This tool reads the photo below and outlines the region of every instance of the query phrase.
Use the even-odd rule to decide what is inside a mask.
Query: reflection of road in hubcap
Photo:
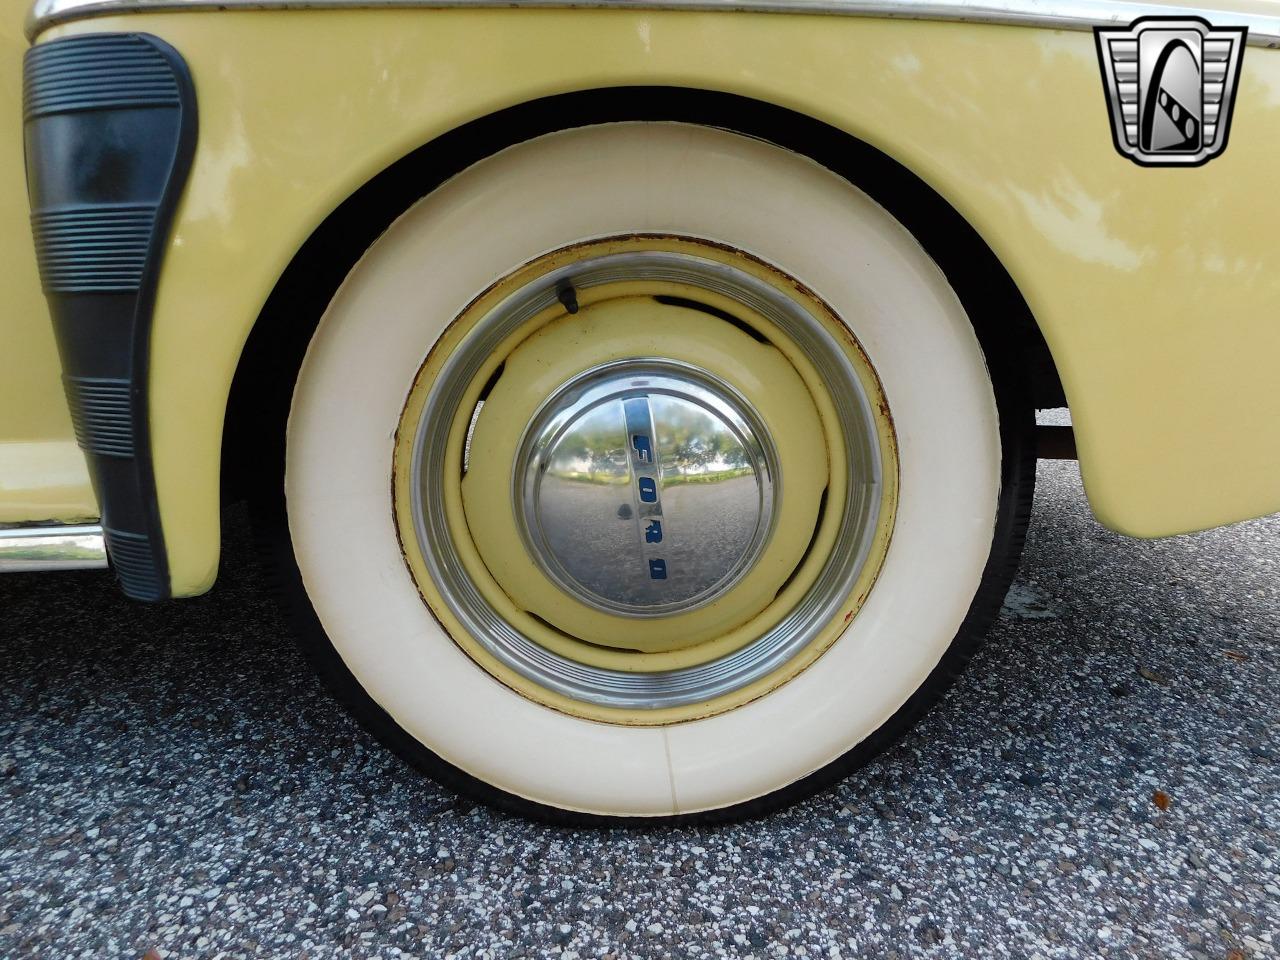
[[[536,559],[560,585],[586,603],[634,616],[670,614],[707,602],[728,587],[748,568],[768,538],[777,476],[776,457],[758,420],[726,385],[683,365],[650,361],[630,361],[609,365],[577,378],[551,398],[527,433],[516,479],[526,535]]]

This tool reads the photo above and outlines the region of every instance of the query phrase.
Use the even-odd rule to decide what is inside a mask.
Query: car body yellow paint
[[[0,524],[48,520],[73,521],[97,517],[98,510],[83,456],[76,445],[62,387],[60,363],[35,263],[23,168],[21,63],[27,44],[20,30],[26,3],[2,0],[0,7],[5,19],[0,28],[0,72],[8,81],[0,85],[0,233],[0,397]]]
[[[274,283],[309,233],[346,197],[397,158],[469,120],[530,99],[568,91],[633,84],[668,85],[730,92],[797,110],[860,137],[909,167],[956,207],[984,237],[1023,292],[1052,350],[1071,408],[1086,489],[1097,517],[1114,529],[1144,537],[1174,534],[1280,510],[1280,396],[1273,367],[1280,348],[1280,193],[1273,185],[1280,140],[1280,51],[1251,47],[1245,52],[1229,145],[1224,155],[1196,169],[1143,169],[1118,156],[1112,145],[1093,40],[1089,32],[993,25],[771,14],[626,10],[382,10],[160,13],[95,18],[47,30],[38,40],[98,31],[148,31],[172,43],[190,64],[199,98],[200,130],[195,165],[177,215],[158,290],[150,378],[156,480],[174,595],[200,593],[213,582],[218,558],[219,457],[225,402],[243,343]]]
[[[41,440],[6,440],[0,443],[0,525],[47,521],[65,523],[97,519],[98,506],[88,475],[84,456],[73,438]],[[45,402],[51,405],[60,405],[65,414],[65,401],[60,390],[60,379],[55,376],[50,379],[54,386]],[[25,407],[19,406],[10,417],[18,422]],[[21,400],[24,405],[30,402],[29,395]]]
[[[522,695],[566,713],[609,723],[658,725],[713,715],[756,699],[813,665],[851,622],[877,579],[892,536],[898,489],[897,440],[884,391],[860,343],[823,301],[776,271],[740,252],[669,236],[635,235],[555,250],[497,282],[457,317],[429,352],[409,394],[395,438],[393,497],[401,551],[425,603],[459,646],[496,679]],[[599,706],[565,696],[521,675],[493,656],[463,626],[432,579],[413,511],[414,451],[424,409],[444,363],[496,304],[540,277],[572,262],[635,250],[677,252],[730,264],[778,287],[824,325],[847,356],[871,402],[882,469],[876,524],[861,571],[831,619],[807,646],[773,672],[727,694],[686,706],[644,710]],[[532,317],[502,343],[476,373],[453,418],[445,468],[444,493],[455,550],[473,583],[500,618],[543,647],[569,659],[608,670],[643,673],[679,670],[727,656],[773,629],[807,595],[834,549],[842,517],[837,509],[818,512],[819,502],[844,503],[849,472],[831,393],[808,357],[769,320],[755,313],[748,320],[768,344],[704,313],[652,303],[652,296],[689,297],[740,318],[744,305],[705,288],[647,281],[623,281],[579,290],[577,315],[569,317],[559,304]],[[748,575],[708,606],[663,618],[661,632],[651,622],[592,609],[561,590],[536,566],[522,545],[511,494],[511,468],[520,438],[540,403],[574,376],[603,362],[650,356],[688,362],[735,388],[769,426],[781,466],[781,506],[770,541]],[[473,420],[483,388],[502,365],[502,375]]]

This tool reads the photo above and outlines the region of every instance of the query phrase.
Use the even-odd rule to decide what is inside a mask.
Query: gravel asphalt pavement
[[[341,957],[578,958],[813,957],[1145,957],[1236,960],[1280,954],[1280,517],[1162,542],[1135,542],[1104,531],[1087,511],[1075,463],[1044,462],[1023,572],[985,649],[953,692],[905,741],[835,790],[760,822],[716,829],[574,832],[514,820],[458,799],[387,755],[319,689],[260,587],[241,512],[229,512],[224,570],[213,594],[194,601],[147,607],[121,599],[105,574],[9,575],[0,584],[0,958]]]

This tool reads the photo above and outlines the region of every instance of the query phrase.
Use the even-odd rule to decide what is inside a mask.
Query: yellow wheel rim
[[[396,440],[394,485],[397,525],[407,564],[425,601],[459,647],[494,678],[537,702],[567,713],[610,723],[663,724],[718,714],[762,695],[810,666],[844,631],[873,585],[891,535],[897,484],[896,446],[888,407],[872,366],[851,332],[818,297],[787,275],[742,253],[702,241],[674,237],[633,236],[584,244],[543,256],[499,281],[460,313],[428,355],[408,397]],[[777,489],[763,537],[746,568],[708,596],[656,616],[602,605],[591,591],[557,576],[529,539],[515,468],[530,428],[547,404],[591,371],[646,363],[692,372],[748,411],[773,459]],[[631,572],[642,559],[625,554],[618,563]]]

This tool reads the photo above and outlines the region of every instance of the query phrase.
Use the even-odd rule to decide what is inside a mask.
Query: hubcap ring
[[[606,254],[548,271],[508,296],[481,318],[444,361],[424,403],[414,438],[410,475],[413,524],[427,569],[441,597],[462,627],[493,658],[534,683],[569,699],[608,708],[652,710],[702,703],[743,688],[778,670],[801,651],[841,612],[871,550],[880,513],[884,467],[874,411],[859,374],[835,337],[809,310],[775,286],[731,264],[678,251],[644,250]],[[705,289],[737,302],[769,320],[801,349],[825,383],[836,414],[850,475],[843,503],[829,506],[843,510],[834,545],[812,589],[773,627],[753,642],[721,658],[682,669],[643,673],[605,669],[571,660],[541,646],[508,623],[489,605],[459,559],[446,513],[442,481],[455,415],[485,362],[509,336],[540,313],[554,306],[566,285],[582,290],[609,284],[636,281],[665,282]]]

